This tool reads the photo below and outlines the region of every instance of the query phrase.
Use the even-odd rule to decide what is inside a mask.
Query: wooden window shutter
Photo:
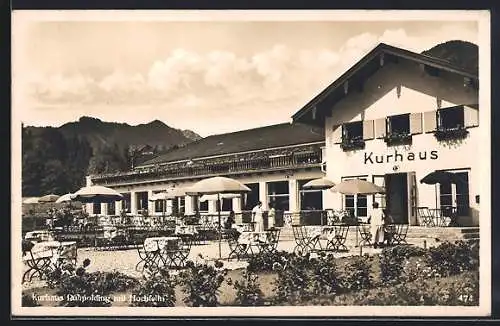
[[[375,138],[384,138],[386,134],[386,120],[385,118],[381,118],[374,121],[375,128]]]
[[[436,127],[437,120],[436,122],[437,112],[435,111],[431,111],[427,112],[424,112],[423,117],[424,115],[424,132],[426,133],[430,133],[435,131],[437,126]]]
[[[374,120],[364,120],[363,123],[363,138],[364,140],[373,139],[374,137]]]
[[[333,131],[331,137],[332,137],[332,141],[334,144],[338,144],[342,142],[342,125],[334,125],[333,127]]]
[[[464,112],[464,126],[467,127],[474,127],[479,126],[479,110],[468,106],[464,106],[463,108]]]
[[[413,136],[413,134],[418,134],[422,133],[422,114],[420,113],[411,113],[409,117],[410,121],[410,132]]]

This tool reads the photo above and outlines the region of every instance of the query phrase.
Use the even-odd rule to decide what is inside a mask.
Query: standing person
[[[378,202],[373,202],[373,209],[370,216],[371,232],[373,239],[373,247],[376,248],[383,244],[384,240],[384,219],[382,209],[379,208]]]
[[[256,206],[252,209],[252,222],[254,223],[255,227],[255,232],[260,232],[264,231],[262,211],[262,202],[259,201]]]
[[[276,210],[275,212],[274,204],[270,203],[269,202],[269,206],[270,208],[268,214],[268,229],[273,229],[275,226]]]
[[[227,219],[225,222],[225,229],[227,230],[231,229],[233,225],[235,222],[235,214],[233,210],[231,210]]]

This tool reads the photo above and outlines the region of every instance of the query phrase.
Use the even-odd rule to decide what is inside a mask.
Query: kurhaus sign
[[[438,159],[438,150],[427,151],[411,152],[400,153],[396,150],[393,154],[377,155],[372,152],[364,152],[364,164],[387,163],[391,163],[407,161],[424,160],[431,159],[429,160],[434,160]]]

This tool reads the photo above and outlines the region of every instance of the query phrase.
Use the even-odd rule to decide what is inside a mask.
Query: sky
[[[83,116],[91,116],[106,121],[126,122],[133,125],[158,120],[178,129],[189,129],[203,136],[241,130],[290,121],[292,115],[380,42],[419,52],[445,41],[459,39],[478,44],[478,26],[476,21],[456,20],[389,20],[351,21],[326,19],[305,21],[295,20],[266,21],[254,20],[209,20],[187,21],[134,19],[134,15],[118,21],[72,19],[58,20],[22,20],[14,13],[13,18],[13,108],[25,125],[44,126],[59,126]]]

